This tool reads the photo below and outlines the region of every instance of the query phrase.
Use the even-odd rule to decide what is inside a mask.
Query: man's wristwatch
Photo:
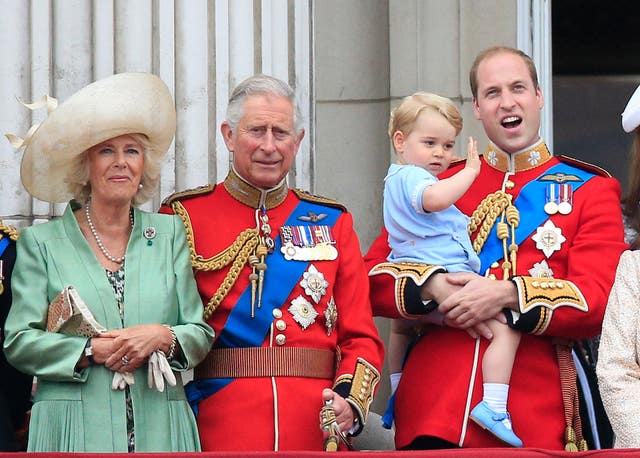
[[[92,348],[91,339],[88,339],[85,345],[84,352],[84,353],[88,360],[91,365],[95,364],[95,361],[93,357],[93,352]]]

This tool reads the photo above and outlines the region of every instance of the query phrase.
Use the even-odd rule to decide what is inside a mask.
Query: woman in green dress
[[[13,136],[14,146],[24,147],[21,171],[22,183],[32,196],[50,203],[70,201],[62,217],[23,230],[17,245],[17,258],[13,278],[13,305],[6,323],[4,349],[10,363],[23,372],[37,376],[37,387],[29,429],[28,451],[87,452],[144,452],[199,451],[199,440],[195,422],[178,373],[194,367],[209,352],[214,332],[202,319],[203,306],[194,281],[183,223],[176,217],[143,212],[135,206],[147,201],[156,191],[162,163],[175,133],[175,109],[169,90],[157,76],[144,73],[123,73],[100,80],[83,88],[58,107],[48,98],[50,115],[24,142]],[[67,286],[72,286],[97,322],[106,331],[89,338],[72,333],[46,331],[49,306]]]

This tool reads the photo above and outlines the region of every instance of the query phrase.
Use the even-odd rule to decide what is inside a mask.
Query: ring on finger
[[[129,359],[125,356],[124,355],[121,359],[122,366],[123,365],[127,365],[129,363]]]

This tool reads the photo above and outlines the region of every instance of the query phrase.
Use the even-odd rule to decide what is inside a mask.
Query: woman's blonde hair
[[[457,136],[463,128],[463,120],[459,111],[453,102],[449,99],[432,93],[422,92],[418,92],[404,98],[402,102],[391,112],[388,134],[392,141],[394,133],[400,131],[407,137],[412,131],[419,116],[424,110],[429,109],[435,111],[443,116],[456,130]]]
[[[143,170],[140,184],[142,185],[132,200],[133,205],[137,206],[149,200],[156,192],[162,165],[164,159],[164,155],[154,154],[150,141],[145,135],[136,133],[137,134],[126,134],[140,144],[142,148],[144,157]],[[65,180],[68,184],[69,191],[71,192],[75,200],[83,204],[89,200],[91,193],[91,184],[89,181],[89,173],[88,150],[76,157],[69,167],[69,172]]]

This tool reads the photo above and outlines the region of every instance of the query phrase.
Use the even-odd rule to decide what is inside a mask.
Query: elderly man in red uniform
[[[510,326],[524,333],[514,363],[509,392],[509,412],[525,447],[581,449],[586,446],[581,438],[575,386],[575,371],[567,344],[573,339],[584,339],[598,334],[619,256],[624,249],[619,183],[602,169],[568,158],[554,157],[538,134],[543,97],[533,63],[527,55],[513,48],[495,47],[481,52],[472,66],[470,78],[475,116],[481,121],[490,142],[484,154],[479,177],[456,205],[460,210],[471,217],[469,231],[482,263],[482,276],[475,274],[448,274],[439,266],[385,264],[389,251],[385,232],[375,241],[365,259],[369,270],[374,315],[411,318],[428,324],[407,358],[395,398],[396,444],[398,448],[492,447],[505,445],[469,419],[470,409],[482,400],[483,389],[479,365],[490,335],[484,321],[492,317],[506,317]],[[453,165],[442,177],[455,173],[465,164]],[[504,415],[497,414],[495,420],[502,422]],[[474,340],[469,334],[484,336]]]
[[[367,277],[351,216],[341,204],[300,191],[288,189],[286,179],[304,134],[293,90],[284,82],[265,75],[256,75],[239,84],[231,95],[221,132],[234,161],[227,177],[222,183],[172,195],[164,203],[161,211],[178,213],[184,221],[199,289],[205,304],[204,315],[218,335],[209,356],[194,371],[195,380],[188,391],[192,405],[196,404],[198,425],[203,450],[323,450],[323,436],[318,415],[325,404],[332,405],[336,418],[325,417],[325,428],[334,433],[357,434],[363,427],[379,376],[384,351],[372,318]]]

